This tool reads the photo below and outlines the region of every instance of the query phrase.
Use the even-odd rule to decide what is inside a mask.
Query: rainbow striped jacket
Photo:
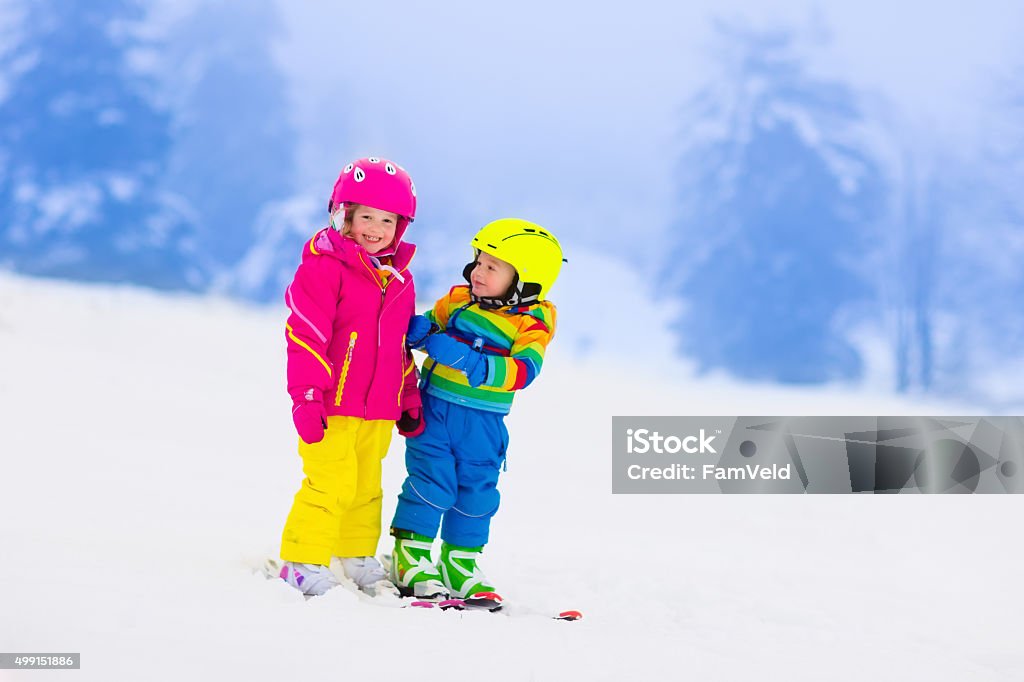
[[[525,388],[535,379],[541,370],[546,349],[555,334],[556,308],[551,302],[545,301],[525,306],[484,309],[472,301],[468,284],[452,287],[447,295],[438,300],[426,316],[450,336],[471,345],[481,338],[483,351],[487,357],[487,376],[483,383],[475,388],[470,386],[463,372],[436,362],[428,356],[423,365],[421,389],[433,396],[478,409],[506,414],[510,411],[515,391]]]

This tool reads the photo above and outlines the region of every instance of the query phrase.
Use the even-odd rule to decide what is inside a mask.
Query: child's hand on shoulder
[[[468,382],[471,387],[476,387],[483,383],[486,378],[487,370],[486,358],[482,352],[456,340],[447,334],[433,334],[426,339],[425,349],[429,356],[437,362],[462,371],[467,377]]]

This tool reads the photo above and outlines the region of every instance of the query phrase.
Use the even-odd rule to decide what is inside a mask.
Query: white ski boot
[[[369,556],[362,557],[336,557],[344,575],[355,583],[360,591],[372,597],[387,596],[399,597],[399,592],[397,588],[388,578],[387,573],[375,557]]]
[[[328,566],[285,561],[281,564],[278,576],[290,585],[306,595],[313,596],[320,596],[332,588],[338,586],[340,582]]]

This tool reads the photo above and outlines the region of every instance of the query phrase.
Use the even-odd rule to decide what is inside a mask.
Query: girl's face
[[[473,294],[479,297],[494,298],[502,296],[507,292],[513,281],[516,271],[512,265],[487,253],[481,252],[478,257],[475,265],[470,274],[471,289]]]
[[[366,206],[357,206],[353,212],[350,223],[347,227],[346,234],[366,249],[367,253],[374,254],[384,249],[392,244],[396,231],[398,218],[397,214]]]

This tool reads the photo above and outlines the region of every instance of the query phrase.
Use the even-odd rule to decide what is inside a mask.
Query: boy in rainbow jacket
[[[475,258],[462,272],[469,285],[455,286],[425,315],[412,318],[407,336],[410,347],[427,352],[421,383],[422,423],[406,441],[407,478],[403,485],[392,526],[395,544],[389,577],[404,596],[465,598],[494,589],[476,562],[489,537],[489,523],[499,506],[498,476],[505,460],[509,439],[503,418],[510,410],[515,392],[527,387],[536,379],[555,330],[556,308],[546,297],[564,262],[559,242],[548,230],[524,220],[502,219],[484,226],[472,240]],[[440,559],[436,566],[431,559],[431,547],[439,528],[442,541]]]

